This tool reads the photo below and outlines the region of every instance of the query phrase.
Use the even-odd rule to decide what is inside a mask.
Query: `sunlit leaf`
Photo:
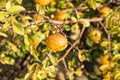
[[[80,76],[82,75],[82,71],[78,70],[74,72],[75,75]]]
[[[73,31],[77,29],[79,29],[79,25],[77,23],[71,26],[71,30]]]
[[[113,62],[116,62],[120,60],[120,54],[117,54],[113,56],[112,59]]]
[[[4,37],[8,37],[8,35],[2,32],[0,32],[0,36]]]
[[[2,25],[2,30],[5,31],[9,30],[10,24],[11,23],[7,22],[6,23]]]
[[[44,38],[45,40],[45,35],[44,34],[40,32],[37,32],[32,35],[31,36],[32,39],[36,41],[41,42]]]
[[[36,4],[36,9],[41,15],[45,13],[45,6],[42,6],[38,4]]]
[[[96,0],[88,0],[88,4],[91,5],[89,6],[95,10],[97,8],[96,4]]]
[[[78,12],[77,15],[77,17],[78,19],[84,17],[84,14],[82,12]]]
[[[108,27],[110,35],[111,34],[118,34],[119,37],[120,33],[120,27],[119,29],[120,23],[120,11],[115,11],[113,12],[112,12],[107,16],[106,21],[106,26]]]
[[[40,80],[44,80],[47,76],[47,72],[43,69],[39,71],[37,77],[38,75],[38,79]]]
[[[18,13],[26,10],[25,9],[25,8],[19,5],[15,5],[11,7],[8,9],[9,14],[14,13]]]
[[[52,78],[55,78],[57,76],[53,73],[49,72],[48,75],[49,76]]]
[[[74,23],[75,22],[77,21],[76,17],[71,17],[71,19]]]
[[[90,22],[88,21],[82,21],[81,24],[85,27],[89,27],[90,26]]]
[[[27,73],[26,74],[24,78],[25,80],[29,80],[30,79],[33,72],[32,71]]]
[[[39,55],[35,48],[32,46],[30,48],[30,54],[34,56],[34,58],[38,61],[40,61],[38,57]]]
[[[115,73],[114,80],[120,80],[120,72],[116,74]]]
[[[10,0],[6,3],[6,8],[7,10],[11,8],[10,7],[12,6],[12,1]]]
[[[31,39],[27,36],[29,35],[24,35],[24,43],[29,46],[29,44],[30,46],[32,42]]]
[[[17,52],[18,49],[16,45],[12,43],[9,43],[9,45],[14,52]]]
[[[50,60],[53,65],[56,61],[57,60],[55,56],[54,55],[50,55]]]
[[[110,64],[106,64],[99,67],[99,69],[105,73],[108,69],[109,65]]]
[[[18,34],[23,35],[24,35],[24,29],[20,23],[18,23],[14,22],[13,25],[13,31]]]
[[[1,15],[3,16],[0,16],[0,21],[3,22],[4,22],[6,18],[5,19],[6,13],[6,12],[1,11],[0,14]]]
[[[12,65],[16,62],[15,61],[13,58],[9,57],[2,57],[4,58],[0,58],[0,62],[4,64],[8,64]]]

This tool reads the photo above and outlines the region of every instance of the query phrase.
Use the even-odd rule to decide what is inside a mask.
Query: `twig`
[[[108,42],[109,40],[108,49],[109,55],[111,58],[111,39],[110,34],[109,34],[107,29],[105,25],[100,21],[99,22],[104,29],[105,31],[108,35]]]
[[[107,30],[105,25],[100,21],[99,20],[100,25],[104,28],[105,31],[108,35],[108,30]]]
[[[111,57],[112,56],[111,51],[111,36],[112,35],[108,34],[108,42],[109,40],[108,48],[109,56]]]
[[[66,71],[68,69],[66,64],[65,59],[63,59],[63,63],[65,67]]]
[[[78,11],[83,11],[89,8],[86,6],[83,7],[79,7],[75,9]],[[65,12],[71,11],[74,11],[74,9],[72,8],[68,8],[70,9],[61,10]]]
[[[76,21],[69,20],[67,21],[61,21],[51,20],[47,21],[54,24],[60,24],[58,25],[63,24],[64,24],[77,23],[83,21],[95,22],[96,21],[102,21],[104,19],[102,18],[94,18],[90,19],[80,19]]]
[[[66,52],[63,56],[63,57],[58,60],[57,62],[59,62],[63,60],[64,60],[64,59],[74,47],[80,40],[84,32],[85,28],[86,27],[83,27],[81,33],[80,33],[78,38],[73,44]]]
[[[111,50],[111,35],[109,34],[107,29],[105,25],[100,21],[101,26],[102,26],[107,34],[108,40],[109,41],[108,48],[108,53],[110,59],[112,57]],[[113,76],[111,76],[110,80],[113,80]],[[110,61],[109,66],[111,69],[111,63]]]
[[[60,21],[49,19],[50,18],[43,16],[48,20],[40,21],[42,20],[37,20],[30,23],[31,24],[26,24],[22,26],[25,27],[36,24],[37,23],[42,23],[47,22],[51,23],[55,25],[60,25],[65,24],[76,23],[84,21],[94,22],[98,21],[102,21],[104,19],[102,18],[98,18],[84,19],[80,19],[76,21],[69,20],[65,21]]]

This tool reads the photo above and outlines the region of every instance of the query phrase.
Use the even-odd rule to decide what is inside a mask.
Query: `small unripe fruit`
[[[108,15],[111,11],[112,10],[108,7],[104,7],[99,10],[99,11],[103,17],[107,17]]]
[[[55,20],[61,21],[65,20],[66,16],[66,13],[62,11],[58,11],[55,15]]]
[[[48,5],[52,0],[35,0],[36,3],[42,6]]]
[[[102,35],[101,31],[100,31],[96,29],[94,30],[93,30],[89,33],[89,37],[92,41],[97,43],[98,42],[101,40],[101,35]]]
[[[67,46],[67,42],[68,42],[66,37],[59,33],[55,33],[55,34],[50,35],[47,39],[46,41],[47,45],[51,50],[56,51],[60,51],[64,50]]]

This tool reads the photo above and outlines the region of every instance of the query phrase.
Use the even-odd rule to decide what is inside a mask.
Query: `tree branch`
[[[108,46],[108,51],[110,58],[111,56],[111,35],[109,34],[107,29],[105,25],[100,21],[99,22],[104,29],[108,36],[107,35],[109,43]]]
[[[78,39],[73,43],[73,44],[66,52],[63,56],[63,57],[58,60],[57,62],[59,62],[63,60],[64,60],[64,59],[74,47],[77,43],[79,43],[80,40],[84,32],[85,28],[86,27],[83,27],[80,34],[79,35]]]
[[[29,24],[26,24],[22,26],[24,27],[28,27],[26,26],[34,25],[40,23],[48,22],[49,23],[61,25],[63,24],[67,24],[76,23],[84,21],[95,22],[104,20],[102,19],[104,18],[99,18],[95,17],[97,18],[86,19],[82,19],[82,18],[76,21],[69,20],[65,21],[60,21],[49,19],[48,17],[44,16],[47,20],[42,21],[38,20],[34,21]]]

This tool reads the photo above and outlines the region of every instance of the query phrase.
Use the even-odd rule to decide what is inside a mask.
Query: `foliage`
[[[16,61],[15,61],[17,58],[26,56],[26,54],[32,55],[34,60],[32,63],[26,66],[27,70],[27,73],[25,70],[25,75],[17,77],[16,76],[16,80],[41,80],[45,79],[50,80],[57,78],[57,74],[56,69],[58,65],[59,67],[61,62],[64,66],[64,68],[68,70],[68,79],[73,80],[74,80],[76,76],[80,76],[84,75],[90,79],[103,80],[119,80],[120,78],[120,63],[119,65],[120,59],[120,9],[117,2],[116,1],[117,4],[108,1],[102,0],[52,0],[48,4],[44,5],[37,4],[34,0],[29,1],[25,0],[1,0],[0,3],[0,63],[5,64],[14,65]],[[46,46],[46,40],[49,35],[56,33],[57,32],[58,32],[64,35],[68,40],[68,45],[66,49],[62,51],[54,51],[50,50],[48,46]],[[93,30],[99,30],[100,32],[100,37],[98,41],[93,41],[89,36]],[[109,14],[107,12],[107,17],[103,17],[100,15],[102,15],[99,11],[102,7],[106,7],[105,6],[109,7],[111,10]],[[63,12],[59,15],[60,20],[55,18],[57,17],[56,13],[61,12],[59,11]],[[97,70],[95,70],[95,66],[97,66]],[[96,34],[93,36],[96,38],[95,36]],[[2,71],[0,68],[0,72]],[[36,15],[37,13],[37,16],[33,16]]]

